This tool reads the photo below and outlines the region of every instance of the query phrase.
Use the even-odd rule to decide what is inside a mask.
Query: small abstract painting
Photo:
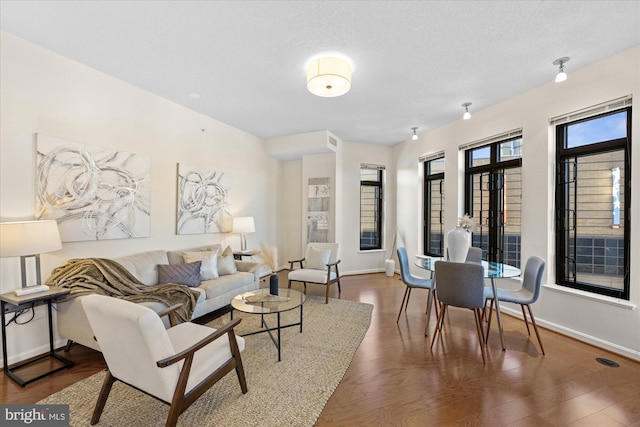
[[[118,239],[148,237],[150,233],[150,179],[151,161],[150,157],[109,148],[95,147],[37,133],[36,219],[55,219],[58,223],[62,242]]]
[[[177,215],[177,234],[196,234],[226,232],[231,231],[231,186],[232,182],[231,175],[221,172],[205,170],[182,164],[178,164],[178,192]]]
[[[328,242],[330,232],[329,228],[330,192],[330,182],[329,178],[309,178],[308,183],[308,201],[307,238],[308,242]]]

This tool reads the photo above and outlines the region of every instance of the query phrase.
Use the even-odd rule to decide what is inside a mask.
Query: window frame
[[[520,133],[507,135],[503,138],[495,139],[488,143],[476,145],[466,148],[464,154],[465,162],[464,181],[465,189],[464,204],[465,212],[472,216],[473,208],[473,179],[475,175],[485,173],[489,175],[488,181],[491,187],[489,191],[489,217],[487,250],[483,250],[483,258],[489,261],[504,262],[504,250],[500,228],[498,224],[499,215],[494,214],[500,210],[499,205],[502,201],[496,188],[499,182],[504,182],[500,173],[507,169],[522,168],[522,154],[517,159],[501,160],[500,145],[512,141],[524,139]],[[472,154],[477,149],[490,148],[489,160],[488,164],[473,166]],[[522,265],[521,258],[518,263]]]
[[[369,167],[366,165],[361,165],[360,170],[360,216],[359,239],[359,250],[364,251],[379,250],[383,249],[383,232],[384,226],[383,221],[384,217],[383,213],[384,201],[384,167]],[[378,196],[376,202],[376,211],[375,220],[376,226],[375,233],[378,235],[377,244],[370,246],[363,247],[362,242],[362,221],[363,217],[362,194],[363,187],[372,187],[378,189]],[[362,180],[362,170],[376,170],[378,174],[378,181],[374,181]]]
[[[631,215],[631,176],[632,106],[621,108],[561,123],[555,125],[556,150],[555,205],[555,247],[556,253],[555,266],[556,284],[567,287],[591,293],[613,297],[626,300],[630,300],[630,259]],[[623,236],[624,242],[623,289],[619,290],[590,283],[578,282],[576,278],[577,274],[574,268],[574,281],[567,280],[569,275],[564,273],[567,267],[565,260],[569,255],[569,249],[566,242],[570,232],[565,225],[565,220],[561,210],[571,202],[566,195],[564,177],[562,168],[566,161],[585,156],[608,153],[623,150],[624,166],[624,183],[619,184],[624,187],[624,231]],[[565,136],[567,128],[578,123],[594,120],[610,115],[617,114],[624,111],[627,115],[626,137],[569,148],[565,148],[566,140]],[[576,258],[577,246],[574,242],[573,254]]]
[[[436,157],[423,161],[424,179],[424,201],[423,246],[423,254],[429,256],[444,256],[444,187],[445,173],[444,171],[433,174],[429,173],[429,167],[431,162],[445,159],[444,153]],[[434,251],[431,245],[431,238],[432,230],[431,226],[432,198],[432,189],[431,184],[439,181],[440,186],[441,204],[439,221],[443,237],[440,246],[439,251]]]

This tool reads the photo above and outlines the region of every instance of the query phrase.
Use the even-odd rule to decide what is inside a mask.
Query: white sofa
[[[253,262],[236,260],[235,264],[238,271],[234,274],[223,275],[215,279],[202,281],[200,286],[191,288],[199,292],[199,296],[192,317],[194,319],[230,304],[233,297],[241,293],[251,291],[259,288],[259,278],[266,266]],[[220,245],[213,245],[196,248],[172,251],[159,250],[140,253],[115,259],[119,263],[135,276],[138,280],[146,285],[151,286],[158,284],[158,272],[157,265],[166,264],[176,265],[184,263],[183,252],[214,251],[221,251]],[[100,351],[81,303],[82,296],[57,304],[58,334],[68,340]],[[145,302],[140,303],[158,312],[167,308],[164,304],[157,302]]]

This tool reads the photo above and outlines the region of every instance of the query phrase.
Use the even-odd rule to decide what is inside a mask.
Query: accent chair
[[[95,337],[99,344],[108,367],[106,375],[90,422],[92,426],[99,421],[113,384],[120,381],[165,403],[170,406],[165,426],[175,426],[180,415],[184,411],[214,384],[228,373],[235,369],[243,395],[248,391],[240,353],[245,347],[244,339],[235,335],[234,330],[240,318],[228,323],[218,330],[189,322],[182,323],[166,329],[160,316],[168,315],[172,325],[176,324],[174,311],[181,305],[173,306],[159,314],[145,306],[121,299],[96,294],[83,297],[82,303]]]
[[[290,270],[288,274],[288,287],[291,288],[292,282],[302,282],[306,293],[307,283],[320,284],[326,286],[325,299],[325,303],[328,303],[330,285],[337,283],[339,294],[341,293],[339,268],[340,245],[337,243],[308,243],[306,250],[305,257],[301,259],[289,261],[290,266]],[[295,263],[299,263],[299,269],[294,269]]]

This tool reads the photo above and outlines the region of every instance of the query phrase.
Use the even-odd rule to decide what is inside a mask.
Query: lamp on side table
[[[255,223],[253,217],[233,217],[233,228],[232,232],[237,234],[241,234],[241,251],[244,252],[247,250],[246,245],[246,233],[251,233],[255,232]]]
[[[17,296],[49,290],[47,286],[41,284],[40,257],[41,253],[53,252],[62,248],[61,240],[56,220],[44,220],[42,221],[30,221],[10,222],[0,223],[0,257],[20,257],[22,284],[21,289],[15,292]],[[27,258],[34,258],[35,266],[35,278],[36,284],[31,286],[27,285],[27,273],[26,264]]]

